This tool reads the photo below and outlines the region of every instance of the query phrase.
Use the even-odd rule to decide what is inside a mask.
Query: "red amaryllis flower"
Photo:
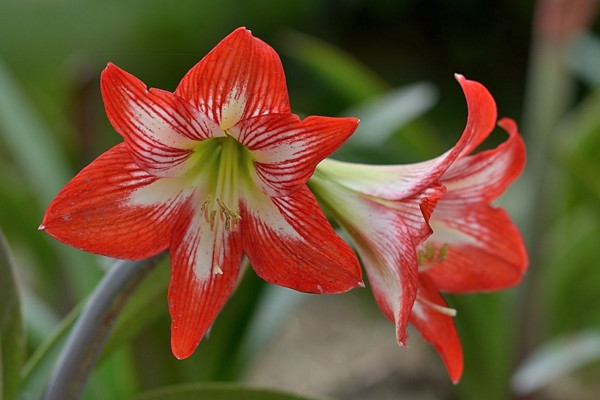
[[[172,324],[172,351],[180,359],[191,355],[232,292],[238,276],[242,253],[246,254],[257,274],[269,282],[306,292],[323,293],[343,292],[362,284],[360,268],[352,250],[335,234],[306,185],[317,164],[341,145],[357,127],[358,120],[354,118],[309,117],[303,120],[291,113],[283,69],[275,50],[241,27],[229,35],[186,74],[174,93],[146,87],[141,81],[110,63],[102,73],[101,88],[108,119],[125,141],[100,156],[68,183],[48,207],[40,228],[59,240],[87,251],[124,259],[143,259],[169,248],[171,257],[171,278],[168,297]]]
[[[419,269],[419,290],[410,321],[420,332],[424,338],[432,343],[441,355],[454,382],[459,380],[463,367],[461,346],[452,320],[453,310],[448,309],[439,291],[453,293],[480,292],[503,289],[519,283],[528,265],[528,257],[519,231],[505,211],[490,205],[520,174],[525,164],[525,148],[514,121],[506,118],[499,121],[499,125],[510,134],[507,140],[494,149],[467,156],[460,156],[441,177],[440,181],[448,190],[438,203],[429,221],[434,233],[421,245],[418,253]],[[479,141],[472,141],[462,153],[467,154],[478,145]]]
[[[432,341],[445,361],[453,381],[457,382],[462,371],[462,351],[452,321],[446,314],[452,314],[443,301],[435,285],[453,273],[435,275],[437,268],[431,268],[429,273],[419,273],[420,268],[424,270],[429,263],[445,258],[447,265],[456,259],[455,248],[460,238],[446,242],[431,241],[417,252],[418,248],[432,232],[428,222],[432,218],[434,231],[440,218],[464,218],[463,222],[455,221],[453,226],[474,227],[471,214],[479,210],[493,210],[489,204],[522,170],[523,151],[522,143],[515,129],[510,131],[511,139],[500,148],[522,146],[511,151],[512,156],[501,156],[503,149],[494,153],[486,152],[470,157],[465,157],[494,130],[496,122],[496,106],[489,92],[480,84],[456,75],[467,99],[468,119],[464,133],[452,149],[435,159],[411,165],[373,166],[325,160],[318,167],[309,184],[318,198],[331,212],[333,216],[347,232],[356,246],[370,281],[375,298],[382,312],[395,323],[398,343],[405,346],[407,324],[410,320],[428,341]],[[519,233],[509,220],[512,228],[504,230],[502,234],[513,234],[512,238],[495,237],[500,243],[488,247],[487,238],[482,238],[481,246],[489,250],[487,259],[474,251],[471,255],[474,264],[481,263],[481,274],[521,277],[526,261]],[[501,266],[504,255],[496,252],[510,247],[515,243],[521,244],[515,251],[515,263],[508,266]],[[474,178],[486,179],[484,174],[490,174],[488,183],[496,188],[482,195],[482,184]],[[457,199],[469,194],[485,203],[475,205],[476,201],[460,203]],[[438,212],[436,206],[447,198],[450,210]],[[490,271],[490,269],[514,269],[519,270],[510,272]],[[499,191],[499,181],[495,187],[492,181],[499,179],[504,186]],[[499,257],[497,263],[487,263],[492,257]],[[463,242],[465,252],[475,249],[477,245],[468,248]],[[517,279],[510,282],[505,281],[504,286],[516,283]],[[464,191],[456,192],[462,183]],[[457,167],[450,167],[458,159]],[[466,278],[470,274],[466,272],[461,275]],[[512,165],[507,173],[507,164]],[[458,213],[454,207],[462,208]],[[485,164],[489,171],[483,171]]]

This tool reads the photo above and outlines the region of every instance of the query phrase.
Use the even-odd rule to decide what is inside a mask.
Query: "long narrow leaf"
[[[40,196],[41,203],[46,204],[54,197],[57,191],[70,177],[69,169],[65,163],[57,146],[52,142],[50,133],[46,130],[36,114],[31,109],[27,103],[24,95],[0,59],[0,111],[0,138],[4,144],[14,156],[15,161],[18,165],[20,170],[24,172],[30,184]]]
[[[590,363],[600,361],[600,332],[593,330],[587,330],[571,335],[557,338],[537,348],[519,367],[513,376],[511,381],[513,390],[520,395],[526,395],[540,389],[559,377],[564,376]]]
[[[376,147],[381,146],[395,134],[398,129],[422,115],[433,107],[438,99],[438,95],[434,86],[430,83],[422,82],[390,90],[376,97],[359,104],[341,114],[355,116],[362,120],[357,130],[347,142],[362,147]]]
[[[313,37],[294,32],[285,37],[285,45],[282,49],[288,55],[302,62],[309,67],[326,82],[352,102],[362,101],[371,96],[384,91],[389,87],[381,78],[353,57],[332,45]]]
[[[17,400],[37,400],[41,398],[44,386],[57,359],[71,329],[75,321],[80,314],[83,303],[76,307],[65,317],[54,331],[26,362],[21,371],[21,382],[17,398]]]
[[[7,243],[1,230],[0,231],[0,399],[11,400],[14,398],[18,385],[19,377],[18,372],[24,359],[25,346],[24,331],[22,321],[19,296],[15,280],[13,260]]]
[[[33,190],[41,207],[45,207],[72,175],[58,146],[51,140],[52,136],[50,132],[44,125],[37,114],[28,102],[18,83],[0,58],[0,144],[6,147],[23,175],[26,182]],[[68,271],[68,280],[75,290],[77,297],[82,298],[91,291],[100,276],[99,268],[85,271],[80,265],[90,265],[98,267],[93,256],[59,246],[58,251],[62,263]],[[39,216],[40,222],[42,216],[41,211]],[[31,229],[37,228],[32,225]]]

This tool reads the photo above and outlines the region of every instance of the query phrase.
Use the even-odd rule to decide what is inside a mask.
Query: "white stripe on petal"
[[[281,236],[282,235],[291,240],[303,240],[299,233],[287,222],[282,214],[287,212],[284,207],[280,209],[276,207],[271,198],[258,190],[251,188],[246,188],[243,199],[249,212],[253,214],[255,218],[259,220],[265,225]],[[294,214],[288,212],[287,216],[293,218]]]
[[[227,130],[236,124],[241,118],[245,109],[247,100],[245,90],[235,86],[229,94],[222,107],[221,114],[221,123],[220,125],[223,130]]]
[[[430,220],[430,224],[433,230],[433,234],[428,239],[428,241],[435,241],[436,243],[453,244],[459,243],[466,244],[477,245],[479,242],[478,238],[464,233],[457,229],[449,226],[444,222],[435,218],[436,211]],[[474,222],[470,224],[465,221],[461,223],[460,227],[470,226],[474,231],[484,233],[480,224]]]
[[[162,178],[146,186],[141,187],[132,192],[128,202],[130,206],[144,206],[157,205],[168,202],[179,196],[182,200],[189,197],[192,193],[194,189],[189,183],[188,179],[181,177],[175,178]]]

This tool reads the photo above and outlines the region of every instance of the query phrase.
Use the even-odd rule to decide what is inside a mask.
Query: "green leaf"
[[[521,395],[527,395],[542,388],[557,379],[600,359],[600,332],[592,329],[587,329],[571,335],[558,337],[540,346],[522,362],[513,376],[511,383],[515,392]]]
[[[22,378],[17,398],[19,400],[40,400],[44,386],[70,331],[70,329],[79,315],[83,305],[83,302],[76,307],[65,317],[54,331],[26,362],[21,371]]]
[[[41,203],[46,204],[54,197],[58,189],[67,181],[71,174],[68,167],[64,162],[60,150],[50,138],[54,137],[45,128],[36,114],[28,104],[25,97],[18,84],[0,60],[0,120],[0,138],[13,155],[20,171],[24,171],[24,175],[39,195]]]
[[[357,105],[341,114],[355,116],[359,118],[361,122],[355,133],[349,138],[348,143],[363,147],[376,147],[381,146],[393,136],[398,129],[424,114],[434,106],[438,98],[437,91],[432,84],[423,82],[405,86],[387,91],[380,95]]]
[[[14,263],[7,243],[1,230],[0,231],[0,357],[0,399],[8,400],[12,400],[15,396],[19,380],[19,376],[18,372],[24,360],[25,348],[25,340],[21,314],[19,296],[14,275]]]
[[[53,135],[44,125],[35,111],[28,102],[26,97],[18,83],[0,58],[0,144],[7,148],[23,177],[32,189],[37,198],[39,204],[44,206],[50,202],[62,185],[67,182],[72,175],[59,147],[52,140]],[[71,250],[61,245],[57,248],[61,259],[61,263],[68,272],[67,278],[72,285],[77,295],[82,298],[91,291],[100,276],[100,272],[94,257],[79,251]],[[80,268],[83,264],[97,267],[93,270]]]
[[[342,94],[353,103],[362,101],[369,97],[384,91],[389,87],[381,78],[353,57],[332,45],[313,37],[294,32],[285,37],[285,45],[282,49],[288,55],[302,62],[312,69],[315,73],[325,83],[336,89],[338,93]]]
[[[227,384],[186,384],[167,388],[163,388],[151,391],[135,396],[130,400],[196,400],[200,399],[213,400],[324,400],[323,398],[319,399],[312,397],[305,397],[278,391],[250,388],[239,385]]]
[[[449,304],[458,311],[455,321],[463,347],[465,359],[464,372],[457,390],[460,399],[469,400],[502,400],[508,398],[508,385],[510,370],[512,364],[511,353],[507,351],[514,343],[514,332],[511,332],[507,292],[502,293],[461,295],[448,296]]]

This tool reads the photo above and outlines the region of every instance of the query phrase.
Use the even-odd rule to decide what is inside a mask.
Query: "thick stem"
[[[161,255],[146,260],[133,262],[127,261],[118,261],[103,278],[90,297],[69,336],[60,354],[47,385],[42,400],[74,400],[79,398],[90,373],[99,356],[100,352],[116,318],[137,285],[159,262]]]

